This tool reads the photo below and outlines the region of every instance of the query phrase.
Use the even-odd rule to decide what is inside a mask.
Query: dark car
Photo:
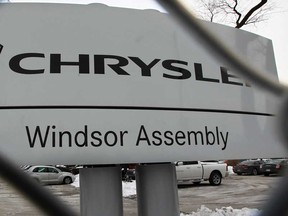
[[[56,165],[55,167],[62,171],[63,172],[71,172],[71,170],[67,167],[63,165]]]
[[[235,166],[233,168],[233,172],[237,174],[238,175],[246,174],[255,175],[262,174],[262,170],[261,168],[262,166],[265,162],[262,160],[246,160],[239,163]]]
[[[284,171],[288,166],[288,160],[286,159],[273,159],[263,164],[262,168],[262,172],[263,172],[265,176],[270,176],[268,175],[273,174],[282,175]]]
[[[122,164],[121,166],[122,170],[121,168],[122,174],[122,180],[125,181],[130,181],[135,180],[136,177],[134,176],[136,176],[135,171],[136,165],[134,164]]]
[[[133,180],[135,180],[135,175],[136,177],[135,173],[135,169],[130,169],[128,170],[124,173],[122,169],[122,180],[125,181],[129,181],[129,182]]]

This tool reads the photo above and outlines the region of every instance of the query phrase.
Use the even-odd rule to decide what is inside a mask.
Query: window
[[[44,167],[37,167],[32,171],[35,172],[40,173],[47,172],[46,168]]]
[[[182,165],[197,165],[198,163],[198,161],[187,161],[182,163],[184,164]]]
[[[58,171],[56,169],[52,168],[47,168],[48,172],[51,173],[58,173]]]

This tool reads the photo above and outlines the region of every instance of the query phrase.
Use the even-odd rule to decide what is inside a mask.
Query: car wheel
[[[209,181],[211,185],[216,186],[220,185],[222,181],[222,177],[220,173],[218,172],[214,172],[216,171],[212,172],[210,176]]]
[[[253,175],[258,175],[258,173],[257,169],[253,169],[252,172]]]
[[[72,178],[70,177],[65,177],[63,181],[64,184],[71,184],[72,182]]]

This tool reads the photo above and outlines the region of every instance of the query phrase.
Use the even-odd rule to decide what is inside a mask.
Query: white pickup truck
[[[176,167],[176,171],[178,184],[186,184],[188,183],[199,184],[203,181],[209,181],[211,185],[220,185],[222,181],[222,177],[223,178],[228,176],[228,167],[226,163],[216,162],[211,162],[189,161],[179,162],[181,161],[175,163]]]

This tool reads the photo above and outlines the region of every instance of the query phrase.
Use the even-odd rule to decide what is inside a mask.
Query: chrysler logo
[[[152,77],[155,71],[154,66],[157,64],[164,69],[162,77],[169,79],[183,80],[191,78],[195,79],[197,81],[203,81],[208,82],[229,84],[243,86],[249,86],[248,84],[240,80],[239,81],[235,75],[230,74],[228,69],[224,67],[221,67],[217,70],[220,75],[218,79],[205,76],[205,73],[201,63],[194,62],[190,63],[185,61],[172,59],[163,59],[157,58],[147,63],[142,60],[139,57],[110,55],[102,55],[96,54],[91,56],[88,54],[79,54],[77,61],[65,61],[60,53],[53,53],[46,55],[43,53],[22,53],[12,57],[9,62],[9,66],[11,70],[17,73],[29,75],[42,74],[46,71],[51,74],[61,74],[63,67],[76,67],[79,74],[107,74],[106,70],[110,68],[115,74],[123,76],[129,76],[133,74],[127,70],[126,66],[133,64],[138,67],[138,70],[143,77]],[[45,64],[41,67],[37,68],[32,64],[28,67],[23,67],[22,61],[40,59],[48,61],[49,68],[44,68]],[[94,67],[90,69],[90,60],[93,59]],[[114,61],[109,63],[110,62],[106,60]]]

